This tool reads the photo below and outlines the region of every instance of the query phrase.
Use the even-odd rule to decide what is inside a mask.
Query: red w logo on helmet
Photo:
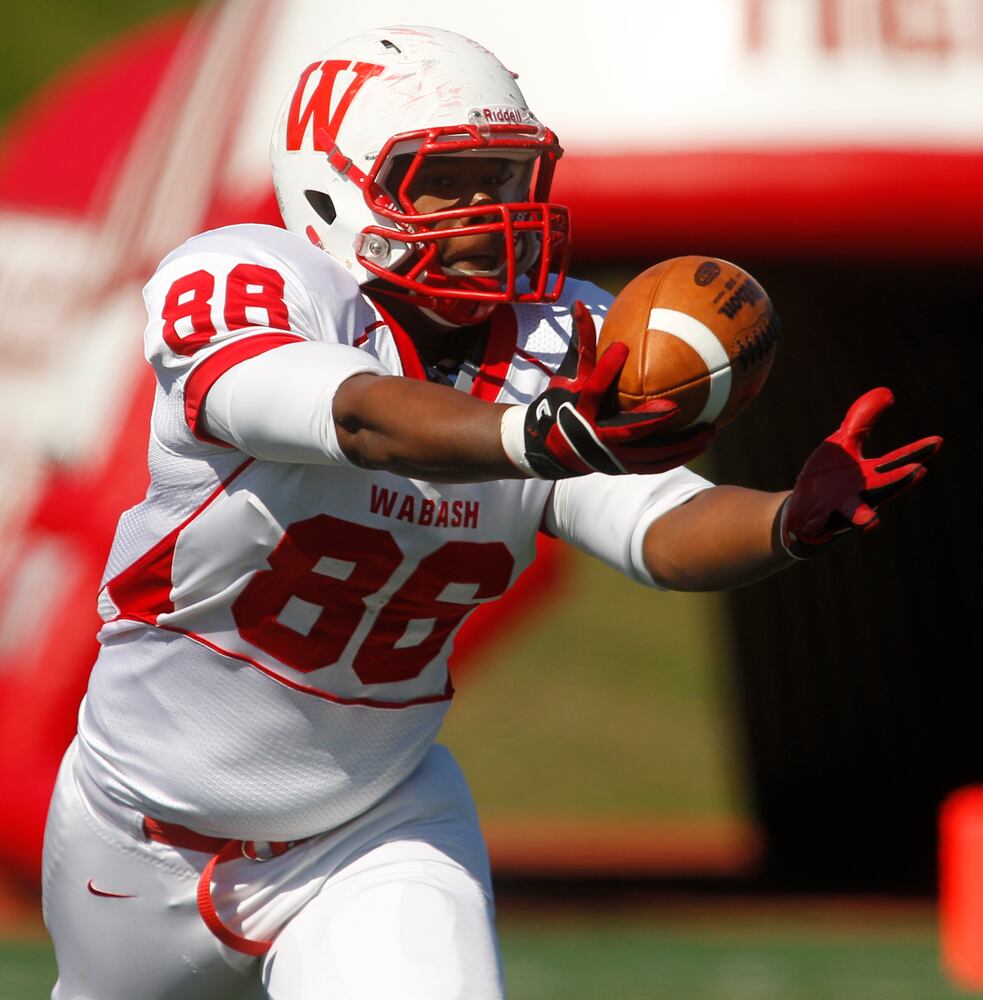
[[[305,69],[300,78],[290,104],[286,126],[286,147],[288,151],[298,151],[313,117],[313,144],[315,149],[327,153],[331,150],[344,117],[357,94],[367,80],[382,73],[385,68],[381,65],[358,62],[354,63],[344,60],[327,60],[322,63],[313,63]],[[355,74],[331,114],[331,98],[339,73],[349,70]],[[303,97],[312,74],[321,69],[321,76],[306,105],[302,108]]]

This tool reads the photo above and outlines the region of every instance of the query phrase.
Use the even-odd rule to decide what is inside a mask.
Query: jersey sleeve
[[[613,476],[595,474],[557,481],[547,504],[544,519],[547,530],[642,584],[662,589],[645,567],[642,555],[645,532],[654,521],[714,484],[684,467],[660,474]]]
[[[199,433],[229,444],[246,454],[263,460],[323,465],[352,465],[339,444],[333,414],[334,395],[343,381],[359,373],[388,374],[381,363],[371,355],[347,345],[316,342],[300,342],[279,347],[243,361],[222,374],[209,390],[199,420]]]
[[[155,432],[163,445],[177,451],[203,444],[213,447],[240,447],[243,440],[212,432],[205,418],[205,405],[211,389],[231,371],[291,345],[317,345],[317,368],[335,388],[342,380],[359,371],[380,371],[379,362],[351,345],[374,316],[355,281],[327,256],[286,231],[262,226],[236,226],[194,237],[165,258],[143,292],[149,318],[145,333],[145,355],[155,372],[159,385]],[[289,383],[275,381],[280,369],[274,365],[264,403],[275,416],[279,404],[297,404]]]

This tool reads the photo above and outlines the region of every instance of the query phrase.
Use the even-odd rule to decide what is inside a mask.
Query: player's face
[[[524,184],[529,172],[528,165],[519,161],[490,157],[458,156],[430,156],[425,159],[406,191],[416,210],[421,213],[510,201],[526,197]],[[439,240],[441,262],[444,266],[471,273],[493,272],[505,261],[502,233],[485,233]],[[486,220],[493,221],[494,217],[477,215],[442,221],[434,228],[442,230],[459,228]]]

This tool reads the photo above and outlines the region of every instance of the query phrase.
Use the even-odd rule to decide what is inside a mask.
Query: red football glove
[[[882,387],[868,391],[852,405],[838,430],[823,441],[807,460],[781,513],[781,541],[791,556],[802,559],[817,555],[837,536],[851,530],[870,531],[879,524],[876,506],[900,495],[918,483],[926,474],[925,463],[937,453],[943,443],[939,436],[927,437],[899,448],[878,458],[865,458],[860,450],[878,418],[895,401],[890,390]]]
[[[543,393],[522,411],[517,406],[503,418],[502,438],[507,454],[517,466],[541,479],[558,479],[598,472],[610,475],[663,472],[681,465],[701,455],[716,432],[711,426],[667,434],[659,429],[678,409],[676,402],[655,399],[628,412],[601,417],[598,412],[606,395],[616,382],[628,356],[628,346],[614,342],[596,364],[596,332],[590,313],[579,300],[573,307],[574,327],[566,357]]]

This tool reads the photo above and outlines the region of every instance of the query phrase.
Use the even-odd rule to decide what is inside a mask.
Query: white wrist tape
[[[531,478],[538,478],[536,474],[526,457],[525,444],[525,423],[528,406],[516,405],[508,408],[501,417],[500,432],[503,448],[507,457],[518,469]]]
[[[790,557],[797,561],[806,561],[806,557],[797,554],[789,547],[788,540],[793,542],[797,540],[794,534],[787,526],[787,515],[789,503],[791,497],[787,497],[782,506],[780,514],[779,533],[779,539],[784,550]]]

